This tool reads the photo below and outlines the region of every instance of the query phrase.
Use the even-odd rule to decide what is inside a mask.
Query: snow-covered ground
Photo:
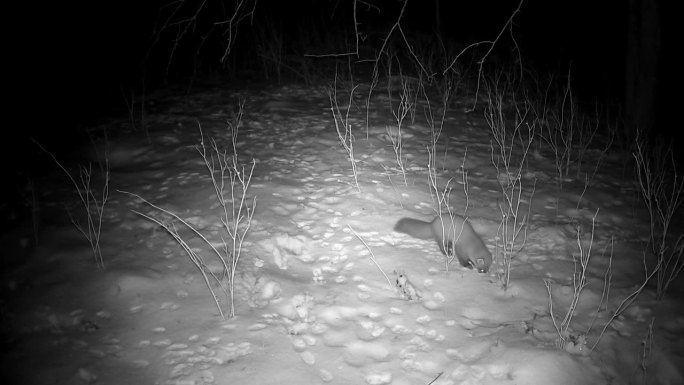
[[[523,176],[523,212],[530,211],[525,247],[513,258],[509,289],[503,289],[498,276],[503,271],[496,239],[501,219],[501,179],[492,163],[490,131],[480,109],[467,113],[461,107],[449,112],[437,151],[437,176],[440,189],[453,177],[451,203],[454,213],[466,214],[496,260],[488,274],[481,274],[452,263],[447,273],[437,243],[393,232],[393,226],[402,216],[430,220],[437,209],[429,188],[427,147],[431,136],[420,105],[414,123],[407,119],[402,129],[403,154],[406,160],[406,181],[399,170],[387,127],[394,125],[386,93],[378,92],[372,101],[367,132],[362,98],[350,109],[358,180],[356,188],[348,157],[336,133],[327,92],[323,88],[285,87],[231,92],[216,88],[181,98],[167,98],[160,112],[146,115],[147,130],[123,133],[114,126],[126,126],[125,118],[110,127],[107,145],[111,172],[110,199],[105,208],[101,239],[105,269],[97,269],[90,247],[67,218],[62,203],[74,201],[73,186],[60,170],[36,183],[43,225],[36,248],[20,262],[2,272],[4,384],[497,384],[683,384],[684,352],[680,339],[684,334],[681,284],[674,283],[670,295],[657,302],[651,286],[599,336],[622,300],[644,281],[642,250],[649,231],[644,209],[623,154],[608,157],[586,189],[584,176],[558,186],[552,153],[530,152]],[[232,119],[239,97],[246,99],[237,145],[240,160],[256,162],[248,194],[258,202],[237,268],[235,318],[222,320],[201,274],[179,245],[163,228],[131,210],[157,217],[161,213],[123,191],[136,194],[184,219],[217,245],[221,239],[221,211],[207,170],[195,147],[200,143],[199,127],[222,148],[231,149],[227,121]],[[558,334],[549,314],[549,295],[544,280],[549,279],[557,323],[563,319],[572,298],[578,228],[585,254],[593,232],[588,279],[568,331],[578,343],[559,349]],[[208,246],[192,232],[179,228],[181,237],[215,268]],[[390,285],[378,267],[395,283],[400,274],[416,292],[409,298]],[[611,253],[612,259],[609,291],[604,284]],[[588,151],[590,170],[599,152]],[[29,230],[17,242],[31,243]],[[226,310],[226,297],[218,296]]]

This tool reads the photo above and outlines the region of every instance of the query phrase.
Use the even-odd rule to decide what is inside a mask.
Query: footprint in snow
[[[425,298],[423,299],[422,304],[427,310],[437,310],[441,309],[446,301],[444,295],[439,292],[435,292],[430,294],[425,294]]]
[[[377,362],[385,362],[390,360],[391,356],[391,352],[384,344],[378,343],[359,341],[354,341],[346,344],[346,350],[344,356],[344,361],[351,366],[356,367],[360,367]]]
[[[465,363],[472,363],[479,360],[488,355],[495,346],[496,345],[494,341],[487,340],[483,340],[455,348],[450,348],[446,349],[445,354],[450,358]]]

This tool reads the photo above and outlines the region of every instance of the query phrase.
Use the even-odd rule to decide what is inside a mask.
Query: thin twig
[[[394,290],[395,287],[390,279],[383,270],[380,266],[376,260],[373,252],[371,249],[362,237],[358,234],[356,232],[349,224],[348,227],[353,234],[360,240],[369,252],[370,254],[370,258],[371,260],[385,277],[391,290]]]

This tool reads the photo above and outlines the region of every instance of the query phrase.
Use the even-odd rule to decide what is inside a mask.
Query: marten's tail
[[[431,223],[411,218],[401,218],[394,227],[394,231],[404,233],[417,238],[428,239],[434,239],[435,235]]]

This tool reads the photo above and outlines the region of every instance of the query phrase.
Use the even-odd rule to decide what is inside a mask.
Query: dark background
[[[168,71],[169,46],[168,35],[152,48],[154,26],[166,1],[157,0],[143,1],[123,0],[28,3],[7,11],[5,59],[10,68],[7,81],[10,100],[9,122],[4,124],[3,135],[10,148],[4,155],[26,150],[27,137],[51,144],[59,152],[74,152],[83,139],[83,128],[113,116],[127,116],[126,98],[141,91],[144,83],[146,93],[174,84],[187,84],[191,73],[225,75],[225,87],[231,87],[237,68],[228,69],[218,61],[220,35],[213,35],[198,53],[195,38],[185,41],[176,54]],[[581,1],[526,0],[514,21],[513,33],[519,45],[524,64],[540,72],[551,71],[562,77],[572,68],[573,93],[588,103],[600,102],[618,112],[623,106],[627,36],[627,0]],[[233,53],[238,71],[246,71],[253,64],[241,50],[249,48],[246,43],[259,25],[270,23],[279,26],[287,37],[297,33],[302,25],[310,26],[308,33],[326,34],[337,29],[352,33],[351,0],[306,0],[298,1],[258,0],[254,17],[241,23]],[[441,0],[441,31],[445,40],[456,41],[464,45],[477,41],[494,39],[519,2],[506,0],[464,1]],[[672,52],[680,45],[673,31],[675,12],[669,2],[661,1],[662,51],[655,130],[681,135],[680,124],[673,112],[677,110],[681,92],[674,82],[680,75],[676,73]],[[366,11],[361,2],[358,7],[365,16],[360,27],[364,32],[377,31],[376,42],[395,20],[401,3],[393,0],[369,1],[381,11]],[[436,29],[434,0],[410,0],[401,25],[407,30],[434,34]],[[222,12],[219,1],[207,0],[207,10],[198,21],[198,26],[207,25]],[[185,0],[189,10],[201,2]],[[510,45],[501,48],[510,52]]]

